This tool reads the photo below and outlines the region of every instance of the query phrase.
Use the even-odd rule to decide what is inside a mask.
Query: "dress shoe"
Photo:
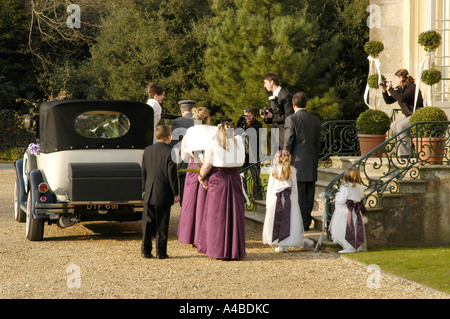
[[[275,248],[276,253],[277,252],[284,253],[289,251],[289,247],[287,246],[279,246]]]
[[[143,253],[140,255],[144,258],[153,258],[153,255],[150,253]]]
[[[304,238],[304,246],[302,247],[306,248],[310,248],[314,247],[314,241],[308,238]]]
[[[157,257],[159,259],[166,259],[170,257],[166,254],[158,254]]]
[[[338,253],[343,254],[350,253],[354,253],[356,252],[355,249],[348,248],[346,249],[345,249],[338,251]]]

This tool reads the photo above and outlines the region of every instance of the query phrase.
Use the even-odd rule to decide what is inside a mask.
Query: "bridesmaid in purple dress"
[[[206,191],[202,185],[198,181],[198,174],[193,172],[187,172],[185,182],[183,197],[178,228],[178,239],[181,243],[197,245],[198,234],[204,209],[204,205],[206,198]],[[200,155],[204,152],[214,137],[217,131],[217,127],[209,125],[210,121],[210,115],[208,110],[203,107],[197,107],[192,110],[195,125],[187,129],[186,134],[182,140],[181,151],[181,156],[184,161],[189,163],[187,168],[198,169],[197,163],[202,166],[202,159]]]
[[[239,259],[245,257],[245,231],[244,198],[239,171],[245,160],[245,150],[242,138],[234,135],[234,130],[230,123],[221,123],[215,138],[206,152],[205,161],[198,177],[199,181],[208,187],[205,209],[197,248],[198,252],[217,259]]]

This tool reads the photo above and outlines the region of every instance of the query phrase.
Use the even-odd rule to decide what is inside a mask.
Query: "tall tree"
[[[369,0],[296,0],[298,6],[304,8],[305,13],[316,17],[319,24],[319,38],[326,39],[338,35],[342,45],[337,52],[338,56],[336,61],[331,67],[329,71],[330,79],[329,85],[335,87],[335,91],[341,99],[342,109],[343,118],[348,119],[355,119],[359,114],[367,108],[363,100],[363,95],[366,83],[368,70],[367,55],[364,51],[363,46],[369,39],[369,29],[367,24]]]
[[[26,4],[23,0],[2,0],[0,3],[0,109],[17,109],[21,107],[14,101],[20,96],[29,98],[36,89],[34,77],[35,71],[29,67],[31,61],[30,57],[26,55],[25,50],[27,37],[28,14]]]
[[[217,102],[223,102],[227,106],[225,110],[226,114],[235,120],[246,107],[261,108],[268,104],[267,95],[264,91],[262,79],[263,75],[268,72],[276,72],[281,78],[283,86],[294,92],[301,90],[311,96],[324,93],[328,90],[328,80],[327,71],[335,60],[340,46],[337,36],[331,37],[325,41],[319,37],[319,25],[313,16],[308,16],[294,5],[295,1],[258,0],[254,1],[244,0],[226,1],[214,0],[212,6],[214,14],[214,28],[209,34],[206,55],[207,66],[205,72],[205,76],[210,88],[211,93]]]
[[[170,114],[179,114],[179,106],[176,102],[181,99],[193,99],[197,101],[199,106],[206,106],[214,111],[214,107],[210,102],[207,86],[203,77],[203,54],[206,44],[206,37],[209,26],[210,16],[210,8],[208,0],[150,0],[146,1],[116,0],[112,7],[108,16],[103,19],[101,34],[97,37],[97,42],[92,48],[90,61],[79,69],[89,72],[97,90],[89,92],[90,97],[100,98],[127,99],[146,101],[146,87],[153,81],[165,88],[166,98],[163,103],[163,112]]]
[[[74,63],[84,60],[89,54],[89,48],[93,43],[98,30],[101,12],[108,12],[108,6],[104,4],[101,0],[78,0],[75,5],[72,1],[50,0],[28,0],[28,8],[30,15],[28,43],[27,42],[28,50],[34,57],[36,62],[35,67],[40,69],[42,73],[46,74],[56,67],[59,67],[67,61]]]

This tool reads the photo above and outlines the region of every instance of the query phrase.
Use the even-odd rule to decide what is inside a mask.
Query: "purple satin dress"
[[[197,245],[199,232],[202,220],[207,193],[203,186],[199,182],[197,173],[187,172],[185,182],[183,197],[183,199],[177,233],[179,242],[186,244],[192,244]],[[197,165],[192,158],[187,168],[199,169]]]
[[[239,173],[239,168],[221,168],[213,167],[210,172],[210,176],[208,180],[208,188],[203,219],[197,247],[198,252],[217,259],[239,259],[245,257],[245,227],[244,198],[241,181]]]

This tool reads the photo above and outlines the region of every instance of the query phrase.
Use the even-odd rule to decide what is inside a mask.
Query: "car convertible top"
[[[51,101],[42,103],[39,110],[38,137],[40,141],[40,152],[45,153],[49,153],[66,150],[83,149],[145,149],[145,147],[153,143],[153,126],[154,118],[153,109],[145,103],[136,101],[100,100],[65,100],[61,101]],[[130,129],[126,134],[120,137],[110,139],[86,137],[81,135],[76,131],[74,123],[77,117],[84,113],[90,111],[112,111],[124,114],[130,120]]]

